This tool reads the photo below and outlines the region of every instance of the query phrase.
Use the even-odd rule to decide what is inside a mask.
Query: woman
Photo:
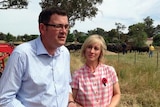
[[[120,89],[118,81],[118,77],[117,77],[115,69],[111,66],[103,64],[103,57],[106,49],[106,45],[104,40],[102,36],[98,35],[90,35],[85,41],[82,46],[81,52],[82,60],[83,60],[85,64],[78,70],[74,72],[73,76],[73,80],[71,84],[73,91],[73,96],[75,100],[75,101],[79,107],[114,107],[118,105],[120,98]]]

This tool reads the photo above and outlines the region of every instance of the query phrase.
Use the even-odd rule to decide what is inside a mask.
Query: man
[[[69,52],[66,47],[63,46],[66,40],[69,28],[68,16],[67,16],[66,12],[58,7],[54,7],[43,10],[40,14],[39,17],[39,26],[40,36],[34,40],[22,44],[16,47],[11,55],[3,72],[2,76],[0,80],[0,107],[68,107],[75,107],[76,105],[73,100],[70,84],[71,80],[70,71],[70,56]]]
[[[155,48],[154,47],[151,43],[149,46],[149,57],[152,57],[153,56],[153,52]]]

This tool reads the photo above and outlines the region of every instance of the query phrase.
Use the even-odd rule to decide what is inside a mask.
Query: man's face
[[[46,48],[52,49],[56,49],[56,48],[65,44],[69,28],[68,26],[69,26],[68,18],[67,16],[63,16],[55,14],[53,14],[50,19],[49,23],[44,24],[40,24],[40,27],[39,28],[41,32],[42,40],[43,43]]]

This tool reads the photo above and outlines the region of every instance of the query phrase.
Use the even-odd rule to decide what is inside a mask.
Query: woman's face
[[[98,62],[99,60],[99,59],[101,52],[101,45],[99,43],[96,43],[92,44],[86,47],[85,52],[85,57],[87,62]]]

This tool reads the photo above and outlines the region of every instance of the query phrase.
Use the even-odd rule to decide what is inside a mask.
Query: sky
[[[111,29],[115,29],[116,27],[115,23],[120,23],[126,27],[122,32],[128,32],[128,26],[139,23],[139,22],[143,22],[144,19],[149,16],[153,19],[153,24],[155,27],[159,24],[160,26],[160,13],[159,9],[160,5],[160,0],[103,0],[103,3],[97,6],[99,10],[97,15],[91,19],[85,19],[85,21],[76,21],[75,27],[71,28],[71,32],[75,30],[77,30],[80,32],[86,32],[86,34],[88,30],[93,30],[97,28],[101,28],[105,30],[106,31],[110,31]],[[5,33],[5,34],[9,33],[15,36],[27,34],[39,34],[38,25],[38,16],[41,11],[41,7],[39,5],[40,0],[30,0],[28,7],[28,9],[14,9],[0,10],[0,32]]]

